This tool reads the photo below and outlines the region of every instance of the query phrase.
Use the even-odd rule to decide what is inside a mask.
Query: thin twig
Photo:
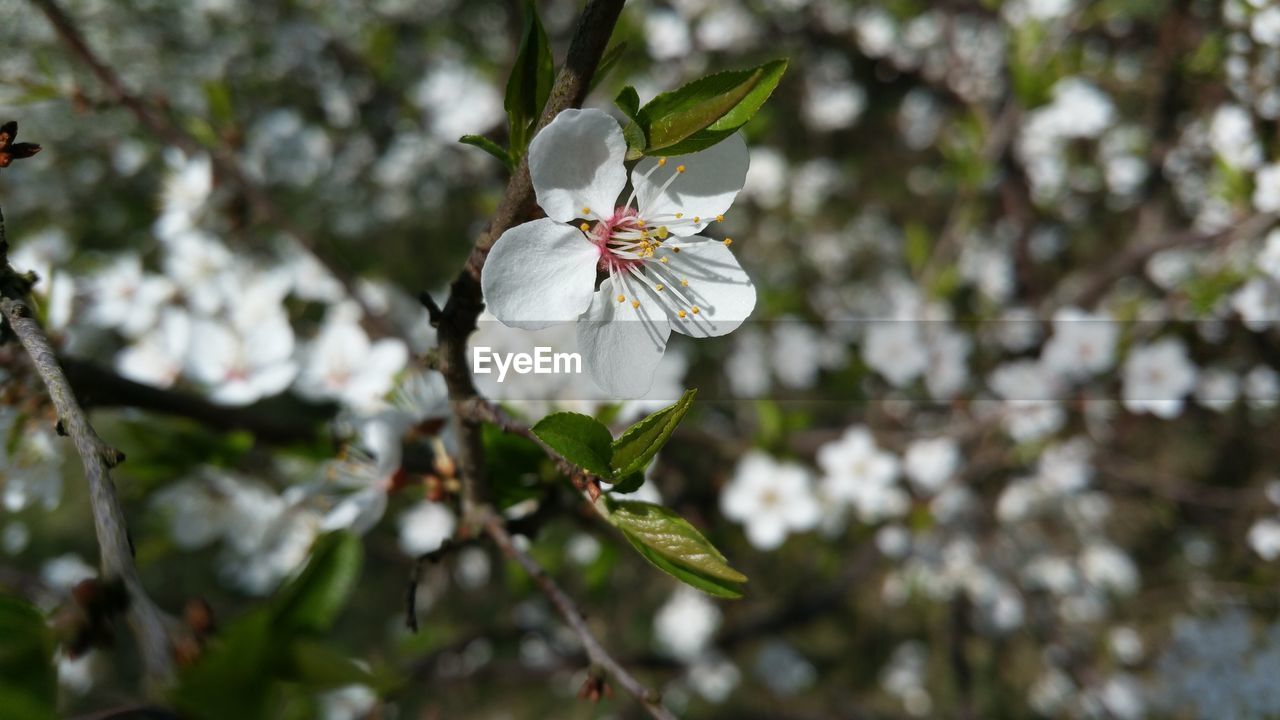
[[[574,602],[530,555],[519,547],[507,530],[501,518],[490,512],[482,521],[482,526],[504,555],[520,564],[539,588],[545,594],[578,637],[590,660],[610,675],[616,683],[642,703],[651,716],[660,720],[674,720],[675,716],[661,704],[659,695],[646,687],[611,656],[591,631]]]
[[[7,249],[0,246],[6,256],[0,259],[0,269],[4,274],[0,310],[32,361],[47,389],[58,415],[58,429],[71,437],[83,464],[87,481],[104,577],[121,579],[129,595],[128,617],[138,642],[147,678],[159,687],[172,679],[174,669],[167,619],[146,593],[138,574],[125,520],[109,470],[124,460],[124,455],[103,441],[92,427],[78,402],[47,338],[16,289],[21,287],[7,261]]]

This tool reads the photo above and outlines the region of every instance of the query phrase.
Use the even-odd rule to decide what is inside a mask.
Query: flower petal
[[[700,222],[689,225],[673,225],[669,230],[675,235],[688,236],[700,231],[713,220],[727,211],[744,185],[749,162],[749,155],[741,133],[736,133],[710,148],[687,155],[667,158],[665,166],[650,173],[659,161],[652,158],[643,159],[633,170],[632,178],[641,217],[651,221],[655,217],[665,221],[680,213],[686,219],[700,218]],[[664,191],[658,193],[680,166],[686,168]]]
[[[507,326],[535,331],[558,323],[574,321],[591,303],[600,251],[579,230],[549,219],[540,219],[508,229],[495,243],[485,263],[482,273],[482,289],[486,304],[497,319]]]
[[[588,310],[578,321],[578,345],[586,368],[600,388],[614,397],[632,399],[645,395],[650,389],[655,371],[663,356],[670,333],[670,326],[662,309],[651,292],[641,295],[639,307],[633,307],[633,297],[624,302],[617,302],[612,285],[607,281],[595,295]]]
[[[756,289],[734,255],[722,242],[695,237],[690,244],[682,246],[678,253],[664,247],[657,255],[668,259],[667,263],[646,263],[646,273],[669,288],[658,293],[669,313],[674,330],[693,337],[708,337],[724,335],[736,329],[752,313],[756,300]],[[678,317],[681,310],[685,311],[685,318]],[[697,313],[692,312],[692,306],[699,308]],[[690,305],[681,302],[681,295]]]
[[[549,125],[536,135],[530,145],[528,156],[529,171],[538,203],[550,218],[564,222],[588,215],[581,210],[590,207],[594,213],[606,217],[611,215],[626,183],[625,157],[626,143],[618,123],[606,113],[599,110],[568,109],[560,113]]]

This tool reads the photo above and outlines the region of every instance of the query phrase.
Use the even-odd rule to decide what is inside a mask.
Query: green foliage
[[[56,685],[56,672],[53,662],[54,638],[42,614],[31,604],[17,597],[0,594],[0,720],[12,719],[33,720],[55,717]]]
[[[195,664],[183,670],[173,694],[174,703],[188,716],[196,718],[268,718],[281,716],[282,706],[289,699],[285,684],[301,685],[315,691],[353,683],[380,685],[378,679],[335,649],[319,642],[318,637],[329,630],[354,588],[360,572],[363,549],[358,537],[346,532],[328,534],[318,539],[303,571],[285,585],[263,606],[233,623]]]
[[[532,432],[567,460],[598,476],[611,477],[612,473],[610,462],[613,455],[612,445],[613,439],[608,429],[592,417],[572,412],[562,412],[546,416],[532,427]]]
[[[485,424],[482,430],[482,440],[485,452],[486,463],[495,505],[502,511],[520,502],[537,497],[543,492],[540,482],[543,469],[547,464],[546,455],[536,443],[526,438],[506,433],[495,425]]]
[[[642,556],[658,568],[693,587],[714,596],[728,598],[741,598],[740,584],[747,582],[747,577],[729,566],[727,560],[699,531],[673,511],[656,504],[637,501],[616,501],[606,497],[602,499],[609,520]]]
[[[787,67],[787,60],[778,60],[747,70],[722,72],[701,78],[670,92],[660,94],[640,109],[634,88],[625,88],[618,99],[618,104],[633,122],[624,131],[630,146],[629,157],[635,158],[642,155],[665,156],[680,155],[708,148],[733,134],[755,115],[775,89]]]
[[[483,150],[500,161],[509,172],[515,170],[515,163],[509,153],[497,143],[485,137],[477,135],[465,135],[459,139],[459,142],[479,148]]]
[[[525,151],[534,129],[549,96],[554,77],[554,66],[548,41],[533,0],[526,0],[524,7],[524,24],[521,41],[507,85],[504,106],[508,115],[510,140],[509,155],[512,165],[516,164]]]
[[[612,463],[614,477],[625,477],[633,473],[642,472],[651,460],[667,441],[672,433],[687,413],[696,394],[696,389],[686,391],[676,403],[647,417],[628,428],[613,444]]]

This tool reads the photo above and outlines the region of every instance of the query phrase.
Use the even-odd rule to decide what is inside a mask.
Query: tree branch
[[[595,637],[574,602],[530,555],[518,546],[505,527],[501,518],[490,512],[482,520],[482,528],[494,541],[504,555],[520,564],[555,607],[578,637],[592,663],[603,669],[624,689],[642,703],[651,716],[660,720],[674,720],[675,716],[661,704],[660,697],[641,683],[613,658]]]
[[[163,685],[172,678],[174,670],[167,618],[145,592],[134,561],[133,550],[125,520],[109,470],[124,460],[124,454],[104,442],[90,424],[42,329],[33,318],[23,299],[30,280],[15,273],[7,262],[7,245],[0,244],[0,311],[30,357],[48,392],[59,417],[59,431],[71,437],[84,466],[104,577],[121,580],[129,596],[128,619],[136,636],[147,677],[154,684]]]
[[[477,395],[467,363],[467,344],[483,306],[480,282],[481,271],[489,250],[500,235],[532,214],[535,204],[526,155],[510,180],[488,228],[476,241],[466,265],[453,282],[448,300],[439,313],[438,344],[438,367],[445,377],[458,426],[458,465],[463,487],[463,516],[468,519],[486,505],[488,494],[484,479],[483,457],[478,422],[464,414],[466,403]],[[584,10],[570,45],[565,62],[555,81],[535,134],[546,126],[563,110],[581,105],[623,6],[625,0],[592,0]]]

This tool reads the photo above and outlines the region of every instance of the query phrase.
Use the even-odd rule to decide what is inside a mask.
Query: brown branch
[[[520,564],[539,588],[548,598],[578,637],[592,663],[600,667],[612,677],[615,682],[642,703],[651,716],[660,720],[674,720],[675,716],[661,704],[659,695],[647,688],[612,657],[594,636],[574,602],[530,555],[519,547],[507,530],[501,518],[490,512],[482,520],[482,528],[494,541],[504,555]]]
[[[1162,224],[1154,220],[1140,223],[1139,238],[1112,257],[1108,263],[1088,276],[1081,287],[1063,305],[1072,305],[1087,309],[1095,305],[1116,282],[1139,271],[1149,258],[1166,250],[1229,244],[1238,240],[1259,235],[1276,222],[1277,218],[1274,214],[1260,213],[1245,217],[1224,230],[1209,234],[1193,231],[1165,235]]]
[[[465,415],[465,404],[477,395],[467,363],[467,343],[483,305],[480,281],[481,270],[490,248],[501,234],[532,214],[535,204],[526,155],[510,180],[487,230],[477,239],[466,265],[453,282],[448,300],[439,313],[438,338],[438,368],[445,377],[458,426],[458,455],[459,475],[463,484],[463,516],[468,519],[487,503],[479,423]],[[591,0],[584,10],[568,50],[565,62],[555,81],[535,134],[547,125],[564,109],[580,106],[590,88],[590,83],[620,14],[625,0]]]
[[[356,289],[356,278],[339,262],[334,262],[321,255],[316,238],[300,228],[248,174],[233,153],[224,147],[207,147],[142,96],[129,90],[117,73],[90,48],[73,20],[55,0],[28,0],[45,14],[56,33],[74,56],[80,59],[104,87],[111,100],[129,110],[147,130],[165,142],[175,145],[189,154],[208,153],[216,174],[231,181],[240,191],[258,214],[293,238],[319,259],[342,285],[347,294],[361,305],[373,330],[382,335],[395,335],[390,325],[364,302]]]
[[[58,426],[60,432],[71,437],[84,466],[104,577],[121,580],[129,596],[128,618],[138,641],[140,652],[148,679],[157,686],[167,683],[173,677],[174,667],[167,619],[146,593],[134,562],[133,551],[124,516],[108,469],[124,461],[124,455],[103,441],[90,424],[44,333],[23,300],[28,280],[17,275],[7,263],[7,247],[0,245],[0,270],[4,275],[0,284],[0,311],[28,354],[45,385],[59,417]]]

